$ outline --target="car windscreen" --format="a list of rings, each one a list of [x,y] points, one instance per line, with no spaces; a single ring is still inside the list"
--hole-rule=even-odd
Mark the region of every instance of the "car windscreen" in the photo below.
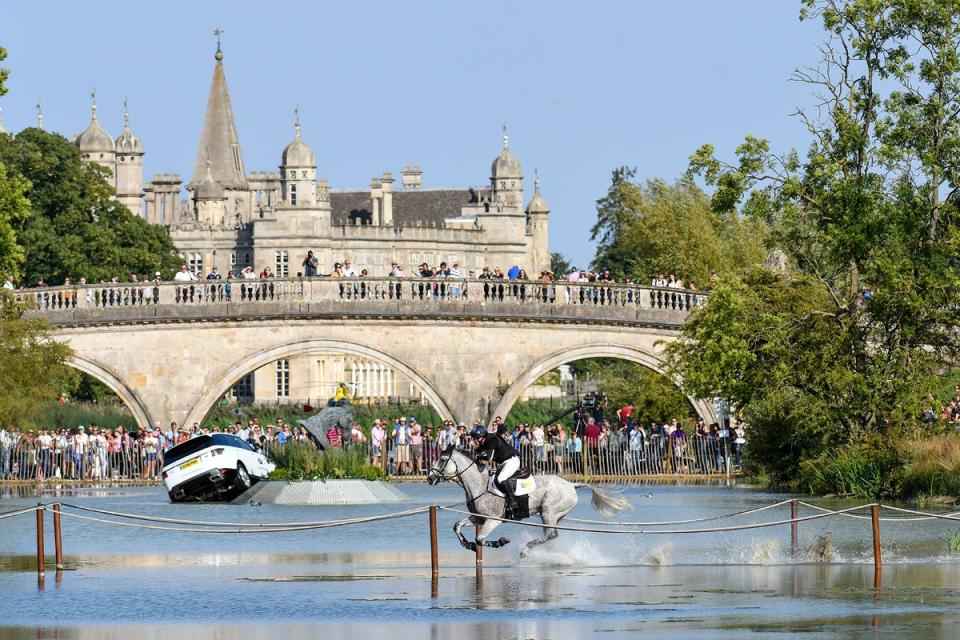
[[[192,438],[166,451],[164,455],[164,465],[167,466],[213,445],[213,441],[210,436],[204,435]]]
[[[248,443],[247,443],[238,436],[230,434],[216,433],[211,436],[213,444],[223,446],[229,446],[252,450]]]

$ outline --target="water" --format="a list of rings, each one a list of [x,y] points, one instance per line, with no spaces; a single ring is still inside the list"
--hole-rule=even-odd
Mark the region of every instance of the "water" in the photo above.
[[[520,561],[519,546],[540,531],[505,524],[496,532],[514,541],[502,550],[486,549],[484,579],[476,580],[472,555],[459,547],[450,530],[458,515],[439,513],[441,578],[431,594],[427,515],[333,529],[252,535],[191,534],[118,527],[64,517],[63,530],[67,569],[57,581],[50,562],[44,588],[38,588],[34,566],[35,536],[33,515],[0,521],[0,638],[248,638],[274,640],[281,637],[382,638],[617,638],[649,633],[666,638],[780,638],[802,634],[802,638],[960,638],[960,556],[949,554],[945,537],[958,523],[882,523],[883,586],[875,590],[870,521],[834,518],[800,523],[800,558],[791,558],[789,526],[747,531],[657,536],[622,536],[561,532],[559,539]],[[137,513],[202,520],[273,522],[332,519],[396,511],[406,506],[322,507],[171,505],[160,487],[80,489],[57,497],[64,502]],[[620,520],[669,520],[710,516],[769,504],[785,497],[735,486],[682,486],[644,485],[624,489],[634,506]],[[462,500],[458,487],[403,484],[413,506]],[[0,510],[56,499],[47,495],[0,498]],[[790,517],[787,505],[732,522],[757,522]],[[573,517],[597,518],[583,490]],[[820,500],[819,504],[838,509],[855,503]],[[680,526],[684,528],[714,527],[725,523],[711,522]],[[47,551],[52,554],[53,542],[47,517]]]

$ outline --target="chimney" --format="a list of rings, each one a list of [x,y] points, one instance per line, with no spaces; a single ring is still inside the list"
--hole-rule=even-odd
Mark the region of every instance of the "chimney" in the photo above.
[[[393,213],[392,200],[394,179],[391,172],[384,172],[381,179],[382,199],[382,224],[386,226],[392,226],[393,222]]]
[[[377,225],[382,225],[383,221],[381,217],[381,203],[383,196],[383,194],[380,181],[376,178],[372,178],[370,183],[372,210],[372,224]]]
[[[404,165],[402,173],[402,186],[404,190],[416,190],[420,189],[422,172],[418,165],[408,166],[410,165]]]

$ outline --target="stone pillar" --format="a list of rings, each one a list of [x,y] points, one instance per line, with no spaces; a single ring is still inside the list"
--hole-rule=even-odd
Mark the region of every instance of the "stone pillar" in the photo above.
[[[371,182],[372,222],[375,225],[383,225],[381,209],[382,192],[380,183],[375,177]]]
[[[381,180],[382,198],[382,224],[386,226],[393,226],[393,221],[392,199],[394,178],[390,172],[384,172]]]

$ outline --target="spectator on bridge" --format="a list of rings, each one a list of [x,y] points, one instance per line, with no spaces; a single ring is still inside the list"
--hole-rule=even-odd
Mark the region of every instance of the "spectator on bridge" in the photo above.
[[[514,265],[507,271],[507,279],[511,280],[515,280],[519,279],[521,270],[518,265]]]
[[[196,275],[189,270],[187,265],[183,264],[178,272],[175,274],[174,281],[179,282],[188,282],[196,280]]]
[[[316,277],[319,263],[312,250],[309,250],[306,256],[302,262],[304,277]]]
[[[342,275],[345,277],[357,277],[358,273],[356,269],[352,265],[350,259],[344,259],[343,264]]]
[[[14,279],[13,275],[8,275],[5,280],[3,284],[3,288],[9,290],[13,290],[16,288],[14,283]]]
[[[404,474],[404,467],[409,474],[410,468],[410,430],[405,417],[400,417],[396,423],[391,434],[394,439],[395,451],[394,460],[396,467],[396,472],[399,476]]]
[[[222,276],[217,267],[215,265],[211,270],[206,277],[207,280],[221,280]]]

